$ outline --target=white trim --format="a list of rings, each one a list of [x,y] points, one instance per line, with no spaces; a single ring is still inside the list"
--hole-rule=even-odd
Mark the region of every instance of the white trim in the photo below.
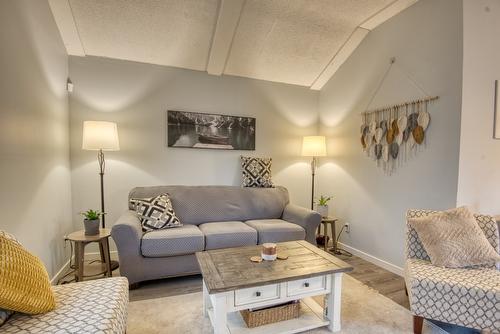
[[[50,279],[50,284],[52,285],[56,285],[58,280],[64,275],[69,268],[70,262],[70,260],[67,260],[62,266],[58,272]]]
[[[310,86],[310,89],[315,90],[321,90],[324,86],[335,74],[342,65],[351,55],[370,31],[374,29],[378,26],[401,12],[416,3],[419,0],[396,0],[366,20],[355,29],[344,44],[341,47],[334,55],[328,64]]]
[[[396,0],[369,18],[358,27],[364,28],[370,30],[374,29],[381,24],[398,14],[402,11],[416,3],[419,0]]]
[[[346,41],[341,47],[321,73],[314,81],[310,87],[310,89],[315,90],[321,90],[323,87],[333,76],[342,65],[351,55],[361,43],[366,36],[370,31],[366,29],[358,27],[353,32]]]
[[[340,242],[338,242],[338,246],[365,260],[370,262],[391,272],[404,278],[404,269],[401,267],[395,265],[384,260],[378,258],[362,251]]]
[[[81,56],[85,56],[85,52],[76,24],[70,4],[68,0],[49,0],[49,5],[64,44],[69,55]]]
[[[227,60],[229,56],[234,36],[238,25],[245,0],[222,0],[220,4],[219,12],[216,27],[213,35],[207,68],[207,73],[220,76],[223,73]]]

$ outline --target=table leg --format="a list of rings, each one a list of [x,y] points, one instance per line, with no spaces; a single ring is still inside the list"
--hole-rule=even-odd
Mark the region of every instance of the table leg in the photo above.
[[[226,295],[224,292],[219,294],[215,294],[213,300],[213,322],[214,334],[228,334],[227,323],[227,314]]]
[[[205,281],[203,279],[203,313],[204,317],[207,317],[208,315],[208,309],[210,306],[210,297],[208,293],[208,289],[207,289]]]
[[[103,246],[101,242],[99,242],[99,247],[101,262],[102,263],[104,264],[105,262],[104,251]]]
[[[111,268],[111,264],[109,247],[108,238],[104,238],[100,240],[99,244],[102,252],[101,253],[101,257],[104,257],[104,261],[106,272],[106,276],[111,277],[112,275]]]
[[[326,233],[325,232],[324,239],[324,251],[327,251],[328,245],[328,239],[327,239],[328,237]]]
[[[84,271],[84,251],[85,243],[83,242],[75,242],[75,267],[76,265],[75,272],[75,281],[78,282],[83,281]]]
[[[334,221],[331,223],[332,241],[332,250],[334,254],[337,252],[337,248],[336,233],[336,221]]]
[[[327,297],[327,317],[330,322],[328,327],[331,332],[336,332],[340,331],[341,327],[341,291],[342,277],[342,273],[337,273],[331,275],[331,291]]]
[[[327,237],[328,239],[327,232],[327,224],[323,222],[322,223],[323,228],[324,242],[324,251],[327,251],[328,244]]]

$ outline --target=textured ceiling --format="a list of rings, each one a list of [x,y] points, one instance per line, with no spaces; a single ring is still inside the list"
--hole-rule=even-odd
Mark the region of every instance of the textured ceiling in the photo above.
[[[84,0],[48,0],[69,54],[99,56],[199,70],[217,75],[224,74],[308,86],[314,89],[320,89],[348,57],[370,30],[418,0]]]
[[[74,18],[84,50],[87,55],[100,56],[200,70],[205,70],[216,20],[218,5],[218,0],[177,0],[173,1],[159,0],[128,1],[124,0],[69,0]]]
[[[247,0],[234,38],[231,52],[224,73],[229,74],[267,80],[310,86],[340,48],[344,44],[356,27],[372,15],[394,0],[303,0],[299,1],[277,0],[270,1],[254,0]]]

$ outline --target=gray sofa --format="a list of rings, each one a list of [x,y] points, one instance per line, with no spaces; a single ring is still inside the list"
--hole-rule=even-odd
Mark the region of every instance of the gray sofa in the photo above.
[[[261,244],[265,242],[280,242],[304,239],[315,244],[315,232],[322,219],[318,213],[289,203],[288,191],[284,187],[268,188],[246,188],[227,186],[158,186],[133,188],[130,192],[129,198],[149,198],[166,192],[170,195],[174,209],[183,226],[144,233],[134,209],[129,203],[129,210],[122,215],[112,228],[111,234],[117,246],[120,264],[120,273],[127,277],[131,285],[143,281],[173,276],[179,276],[199,273],[199,269],[194,253],[203,250]]]

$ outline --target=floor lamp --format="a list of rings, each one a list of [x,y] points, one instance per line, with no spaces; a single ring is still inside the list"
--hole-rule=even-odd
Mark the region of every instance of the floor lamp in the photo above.
[[[82,150],[89,150],[98,151],[97,158],[99,165],[101,210],[102,214],[101,219],[102,228],[106,227],[105,222],[106,210],[105,212],[104,191],[104,180],[105,164],[104,151],[119,151],[119,141],[116,123],[101,121],[84,121],[83,126],[83,133]],[[111,261],[111,270],[115,270],[119,267],[119,263],[116,261]],[[104,258],[101,248],[101,260],[104,264]]]
[[[119,141],[116,123],[100,121],[84,121],[83,128],[83,140],[82,149],[98,151],[97,157],[99,165],[100,185],[101,206],[102,218],[101,220],[102,224],[102,228],[105,228],[105,214],[104,191],[104,183],[105,161],[103,151],[119,151]]]
[[[315,177],[317,165],[317,158],[320,157],[326,156],[326,140],[324,136],[303,136],[302,152],[302,156],[312,157],[311,166],[312,181],[311,182],[311,209],[314,210],[314,195]]]

